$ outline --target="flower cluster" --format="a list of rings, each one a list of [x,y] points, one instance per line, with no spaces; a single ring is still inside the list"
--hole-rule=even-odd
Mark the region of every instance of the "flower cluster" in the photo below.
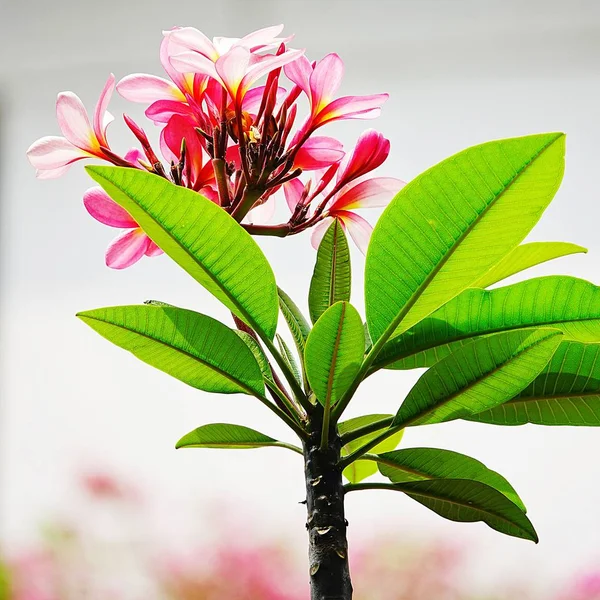
[[[86,158],[98,158],[118,166],[143,169],[202,194],[219,205],[254,235],[291,236],[314,226],[312,244],[316,246],[330,220],[338,219],[364,253],[372,227],[354,209],[386,205],[404,183],[396,179],[369,176],[389,155],[390,142],[373,129],[362,133],[353,151],[346,153],[338,140],[320,134],[320,127],[340,119],[369,119],[378,116],[388,94],[335,97],[343,77],[343,63],[336,53],[311,63],[304,55],[304,51],[287,47],[291,39],[280,37],[283,25],[258,30],[242,38],[208,38],[195,28],[177,27],[164,33],[159,55],[168,79],[146,74],[127,75],[116,84],[111,74],[97,104],[92,124],[80,99],[71,92],[60,93],[57,102],[57,119],[64,137],[48,136],[36,141],[26,153],[39,178],[60,177],[74,162]],[[124,230],[110,245],[106,253],[107,265],[119,269],[132,265],[143,256],[155,256],[162,252],[146,235],[134,220],[98,187],[84,193],[84,206],[97,221]],[[114,87],[126,100],[147,104],[145,115],[160,128],[160,159],[143,129],[125,114],[123,119],[141,146],[121,155],[111,149],[105,132],[113,118],[107,110]],[[278,197],[285,197],[292,214],[286,223],[270,226]],[[304,121],[297,120],[298,100],[304,94],[311,110]],[[265,76],[264,85],[256,85]]]

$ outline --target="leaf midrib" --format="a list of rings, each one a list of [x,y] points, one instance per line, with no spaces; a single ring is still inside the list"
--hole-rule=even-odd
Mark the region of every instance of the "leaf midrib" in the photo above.
[[[383,367],[393,363],[439,347],[466,340],[480,338],[498,333],[520,330],[524,330],[548,327],[555,325],[560,325],[574,323],[582,323],[588,321],[600,321],[600,315],[595,317],[587,317],[579,319],[544,321],[529,325],[518,325],[492,329],[488,330],[484,333],[470,334],[465,334],[442,342],[420,347],[418,350],[399,354],[393,359],[375,363],[375,367]]]
[[[184,350],[174,347],[163,341],[143,333],[130,329],[125,326],[108,322],[99,318],[86,315],[78,314],[79,318],[91,320],[132,333],[146,339],[150,340],[178,353],[190,358],[215,371],[226,379],[236,384],[246,391],[251,395],[256,395],[257,391],[232,376],[218,367]]]
[[[512,179],[504,188],[486,207],[467,228],[459,237],[449,250],[436,265],[420,286],[416,289],[411,298],[397,316],[384,331],[381,337],[389,338],[409,312],[435,277],[453,255],[464,240],[479,223],[493,206],[497,203],[512,186],[530,167],[545,152],[557,141],[563,136],[559,135],[534,154],[526,165],[514,175]],[[476,276],[473,281],[477,280]],[[459,291],[454,297],[460,293]]]
[[[424,412],[403,422],[398,423],[392,422],[391,427],[406,427],[418,420],[429,415],[438,408],[445,405],[472,388],[483,380],[488,378],[496,373],[506,365],[514,360],[520,358],[524,354],[532,350],[540,344],[559,335],[559,332],[536,341],[522,350],[522,351],[513,355],[506,360],[499,364],[489,371],[484,372],[481,377],[469,383],[464,387],[452,394],[446,397]],[[489,410],[496,407],[492,407],[485,410]],[[498,404],[505,404],[503,402]],[[403,409],[401,405],[400,410]]]
[[[410,496],[414,495],[450,503],[459,506],[466,508],[488,515],[495,517],[506,523],[515,527],[525,533],[530,534],[530,532],[502,515],[490,510],[485,509],[475,505],[453,500],[430,493],[420,491],[418,492],[402,490],[400,487],[405,484],[398,483],[400,484],[392,484],[399,486],[399,491],[403,492]],[[476,482],[493,490],[504,497],[509,502],[514,503],[498,490],[480,482]],[[446,479],[449,481],[470,481],[472,480],[452,479]],[[517,505],[514,506],[518,509]]]
[[[148,212],[132,197],[127,193],[123,187],[101,175],[98,175],[115,187],[140,209],[148,217],[164,232],[168,235],[170,239],[176,243],[178,247],[186,253],[193,261],[224,294],[233,305],[237,307],[241,314],[248,322],[252,327],[259,331],[263,331],[263,329],[247,311],[236,300],[222,284],[202,263],[197,260],[193,254],[156,219]],[[204,198],[207,202],[211,202],[199,193],[198,194],[199,197]]]

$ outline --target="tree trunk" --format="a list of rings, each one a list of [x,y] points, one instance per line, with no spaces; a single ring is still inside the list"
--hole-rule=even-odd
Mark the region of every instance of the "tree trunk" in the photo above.
[[[311,417],[310,438],[304,445],[307,513],[308,517],[306,525],[309,535],[309,554],[311,589],[311,600],[352,600],[352,589],[348,561],[348,548],[346,535],[347,523],[344,513],[344,495],[341,470],[338,465],[341,448],[340,438],[334,430],[330,434],[327,451],[320,450],[322,416],[314,413]],[[323,412],[317,407],[316,413]]]

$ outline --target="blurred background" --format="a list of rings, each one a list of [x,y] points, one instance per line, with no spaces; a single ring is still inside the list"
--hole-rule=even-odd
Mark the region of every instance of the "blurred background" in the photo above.
[[[392,155],[378,173],[408,180],[429,166],[464,147],[491,139],[559,129],[568,133],[567,168],[563,186],[530,239],[577,242],[590,252],[538,267],[537,274],[569,274],[600,283],[599,193],[600,3],[595,0],[302,0],[139,1],[28,0],[3,4],[0,43],[0,552],[13,577],[39,592],[19,595],[19,600],[63,600],[67,598],[290,600],[307,597],[302,465],[298,456],[274,449],[246,452],[173,449],[180,436],[205,422],[238,422],[280,438],[288,435],[270,413],[248,396],[215,397],[184,386],[107,343],[73,317],[78,310],[157,299],[228,319],[215,300],[163,255],[121,272],[105,268],[103,252],[114,233],[87,216],[80,198],[90,182],[79,164],[58,181],[37,181],[24,153],[37,137],[59,134],[54,107],[57,92],[72,89],[91,110],[110,71],[118,78],[135,71],[162,75],[157,53],[163,30],[176,25],[193,25],[209,35],[239,36],[268,25],[283,23],[311,60],[336,51],[347,64],[342,94],[391,93],[379,121],[335,124],[327,130],[350,146],[363,129],[374,126],[392,140]],[[404,496],[370,491],[348,497],[349,534],[359,599],[424,600],[477,598],[600,599],[600,432],[589,429],[525,427],[503,429],[471,423],[454,423],[410,430],[403,445],[446,447],[475,457],[506,476],[524,499],[541,540],[539,545],[503,536],[480,524],[465,525],[445,521]],[[285,240],[260,240],[282,287],[302,306],[315,259],[307,234]],[[394,412],[419,373],[388,372],[369,380],[347,413]],[[143,108],[114,96],[110,109],[117,119],[108,131],[112,147],[124,152],[133,142],[119,117],[124,111],[143,123]],[[354,253],[355,304],[362,309],[362,255]],[[222,589],[214,582],[229,580],[232,588]]]

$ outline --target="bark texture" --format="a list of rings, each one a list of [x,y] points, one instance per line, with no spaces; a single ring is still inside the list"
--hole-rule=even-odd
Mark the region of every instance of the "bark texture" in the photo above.
[[[338,465],[341,449],[340,437],[332,430],[327,450],[323,451],[319,449],[321,434],[321,420],[313,414],[310,439],[304,446],[307,512],[308,516],[306,525],[309,536],[309,556],[311,588],[311,600],[352,600],[352,589],[348,561],[348,548],[346,535],[347,523],[344,513],[344,495],[341,470]]]

